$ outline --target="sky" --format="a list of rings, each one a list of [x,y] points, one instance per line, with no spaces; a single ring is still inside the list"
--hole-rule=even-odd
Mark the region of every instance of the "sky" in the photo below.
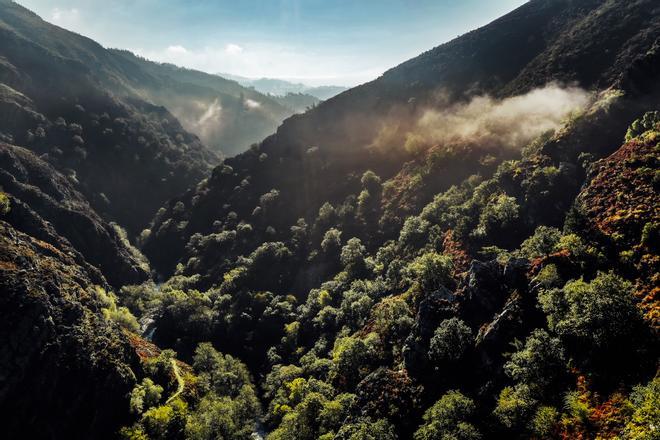
[[[293,80],[312,85],[332,85],[353,86],[376,78],[386,70],[429,49],[485,24],[523,4],[526,0],[16,0],[48,21],[91,38],[106,47],[127,49],[152,60],[171,63],[211,73],[227,73],[254,78],[266,77]]]

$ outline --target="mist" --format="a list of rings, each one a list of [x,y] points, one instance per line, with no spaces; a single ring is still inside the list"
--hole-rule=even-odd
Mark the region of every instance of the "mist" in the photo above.
[[[489,96],[477,96],[467,103],[456,104],[442,110],[432,109],[428,110],[418,119],[415,129],[407,138],[405,147],[414,148],[415,143],[421,142],[428,145],[443,144],[474,144],[482,147],[520,149],[543,133],[560,128],[571,113],[584,108],[591,101],[591,94],[580,88],[573,86],[564,87],[557,84],[549,84],[544,87],[535,89],[526,94],[498,100]]]
[[[397,112],[398,122],[394,125],[390,123],[380,132],[374,141],[373,146],[391,148],[395,142],[399,146],[404,145],[406,150],[412,153],[420,153],[433,146],[474,146],[483,149],[520,149],[545,132],[556,130],[563,126],[570,115],[585,108],[593,99],[593,95],[587,91],[575,86],[566,86],[555,83],[550,83],[525,94],[502,99],[484,95],[474,97],[468,102],[448,104],[446,96],[440,92],[433,107],[416,111],[409,121],[401,121],[401,112]]]

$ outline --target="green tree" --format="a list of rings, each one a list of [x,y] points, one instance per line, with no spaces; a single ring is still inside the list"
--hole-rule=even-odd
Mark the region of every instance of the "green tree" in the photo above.
[[[471,422],[475,412],[476,407],[473,401],[458,391],[449,391],[429,409],[425,413],[423,417],[424,423],[414,434],[414,440],[477,440],[481,439],[481,434]]]
[[[442,321],[435,331],[433,336],[430,341],[429,358],[436,362],[453,361],[457,361],[461,359],[469,348],[473,345],[474,338],[471,330],[460,318],[455,317]]]
[[[532,259],[546,255],[553,252],[561,237],[561,232],[556,228],[544,226],[538,226],[534,234],[523,242],[520,248],[520,252],[524,257]]]
[[[130,397],[130,408],[132,413],[138,414],[142,414],[146,408],[148,409],[156,405],[160,402],[163,390],[163,387],[155,383],[149,378],[144,378],[141,384],[136,385],[132,391]]]
[[[623,432],[623,438],[626,440],[657,440],[660,433],[660,378],[655,378],[645,386],[636,386],[630,396],[630,407],[632,414],[630,420],[626,425]]]
[[[656,130],[660,131],[660,111],[651,111],[653,112],[648,112],[641,118],[634,121],[631,125],[627,131],[625,138],[627,142],[635,138],[648,131],[652,130]]]
[[[627,359],[621,359],[623,347],[631,351],[644,340],[646,326],[643,323],[632,292],[632,285],[613,273],[599,273],[597,277],[590,282],[580,280],[568,282],[562,289],[553,289],[540,292],[539,299],[542,309],[546,313],[549,327],[559,335],[572,349],[572,353],[582,359],[596,365],[600,363],[600,367],[606,370],[612,366],[611,362],[625,362]]]
[[[519,217],[519,206],[515,198],[504,194],[498,194],[491,197],[482,211],[479,219],[479,223],[473,234],[478,237],[489,237],[495,234],[499,231],[504,230],[512,226]]]
[[[497,401],[496,407],[493,413],[503,426],[518,432],[523,432],[526,428],[537,407],[538,401],[533,397],[529,386],[523,384],[512,387],[505,387],[501,392]]]
[[[552,392],[550,386],[559,379],[565,377],[567,361],[560,338],[552,337],[544,330],[536,329],[527,338],[523,347],[512,355],[510,360],[504,366],[505,373],[515,382],[528,385],[535,393]]]
[[[428,252],[417,258],[408,265],[405,270],[408,281],[411,282],[417,281],[424,293],[431,293],[439,289],[444,286],[451,286],[452,282],[451,276],[453,269],[451,257],[433,252]]]
[[[350,389],[355,386],[368,372],[368,367],[375,356],[373,342],[357,337],[348,336],[336,339],[332,354],[332,365],[330,373],[330,378],[344,389]]]
[[[358,197],[357,204],[357,215],[365,224],[373,228],[377,226],[381,211],[382,186],[380,178],[376,174],[371,171],[366,171],[361,178],[362,190]]]
[[[326,255],[334,256],[339,254],[341,247],[341,231],[335,228],[331,228],[326,231],[323,237],[321,244],[321,248]]]
[[[344,267],[344,270],[348,275],[350,279],[357,279],[366,274],[367,266],[365,259],[366,249],[359,238],[353,238],[349,239],[345,246],[342,247],[340,258],[341,263]]]
[[[214,392],[217,396],[226,396],[233,397],[238,396],[242,392],[244,387],[253,388],[249,372],[244,364],[232,356],[223,354],[214,349],[210,343],[201,343],[197,346],[193,359],[193,367],[199,378],[199,383],[203,390]]]
[[[334,438],[336,440],[398,440],[393,427],[387,420],[383,419],[374,420],[367,418],[361,418],[357,420],[343,425]]]

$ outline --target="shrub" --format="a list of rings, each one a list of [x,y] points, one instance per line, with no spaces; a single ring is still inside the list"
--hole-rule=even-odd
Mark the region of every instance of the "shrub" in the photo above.
[[[10,210],[10,202],[9,198],[7,194],[1,191],[0,192],[0,215],[4,216],[8,214]]]

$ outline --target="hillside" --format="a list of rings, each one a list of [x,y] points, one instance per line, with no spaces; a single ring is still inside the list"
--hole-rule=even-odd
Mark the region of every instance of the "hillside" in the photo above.
[[[345,92],[285,121],[275,132],[245,152],[220,161],[178,122],[171,105],[214,92],[221,99],[241,91],[237,83],[168,65],[158,65],[53,28],[14,4],[0,4],[0,174],[0,405],[9,437],[49,438],[337,440],[656,439],[660,419],[658,263],[660,235],[658,162],[660,158],[660,7],[655,0],[533,0],[501,18],[389,70],[378,79]],[[40,29],[56,32],[58,39],[31,32]],[[154,99],[168,99],[169,107],[156,106]]]
[[[131,247],[120,228],[107,224],[93,210],[87,201],[73,186],[69,179],[59,173],[49,165],[26,149],[0,143],[0,187],[8,194],[11,210],[4,219],[16,229],[55,246],[60,242],[65,241],[83,255],[79,261],[85,261],[98,268],[113,286],[120,287],[126,284],[134,284],[146,281],[150,277],[148,265]]]
[[[68,178],[105,220],[117,222],[134,236],[140,232],[162,203],[203,178],[213,164],[217,163],[217,156],[203,146],[197,137],[185,131],[173,115],[165,109],[121,92],[129,87],[115,57],[93,41],[48,24],[35,15],[12,2],[1,2],[0,7],[0,106],[0,134],[5,142],[25,147],[40,156]]]
[[[656,185],[650,177],[657,161],[657,116],[652,113],[660,103],[660,7],[649,1],[553,1],[533,1],[506,16],[391,70],[375,81],[348,91],[284,122],[277,133],[246,153],[227,160],[193,190],[169,202],[146,233],[143,250],[161,275],[186,293],[155,307],[154,341],[188,358],[202,340],[244,361],[262,384],[268,439],[360,438],[360,434],[381,438],[631,438],[651,431],[658,412],[646,413],[643,406],[657,398],[657,302],[655,202],[649,198]],[[626,156],[625,178],[607,169]],[[603,216],[621,219],[622,230],[607,229]]]
[[[351,90],[323,103],[308,113],[290,118],[257,148],[224,162],[203,187],[171,202],[166,213],[155,220],[151,238],[145,248],[159,272],[170,273],[187,240],[195,233],[207,234],[213,231],[213,221],[221,221],[230,212],[237,213],[237,222],[255,223],[252,214],[262,196],[274,190],[278,192],[279,215],[269,217],[263,224],[283,233],[300,218],[312,219],[323,203],[341,204],[346,196],[359,190],[359,177],[369,168],[386,181],[400,172],[401,164],[417,158],[403,147],[429,109],[446,108],[486,94],[502,97],[518,96],[556,81],[574,81],[585,90],[604,90],[610,87],[627,87],[634,94],[636,85],[617,85],[628,78],[632,61],[653,47],[659,31],[658,6],[646,0],[627,3],[555,1],[533,1],[489,25],[432,50],[389,71],[377,80]],[[472,174],[487,172],[480,161],[481,156],[495,155],[490,171],[503,159],[515,157],[516,152],[502,148],[488,148],[488,152],[471,153],[472,159],[458,156],[453,164],[444,163],[429,176],[436,192],[447,188]],[[638,109],[617,123],[621,131],[643,111]],[[619,139],[604,139],[601,155],[612,152]],[[519,41],[529,41],[524,50],[509,50]],[[188,223],[184,230],[174,232],[172,228],[183,221]],[[422,141],[421,149],[428,149],[436,140]],[[174,214],[172,210],[180,201],[186,208]],[[594,73],[593,57],[599,57],[598,71]],[[174,251],[166,255],[161,254],[162,245]],[[570,52],[561,48],[577,41]],[[580,63],[564,60],[569,55]]]
[[[101,313],[102,303],[97,294],[105,283],[102,274],[80,261],[79,255],[63,242],[52,244],[19,232],[0,219],[0,287],[3,293],[0,301],[3,317],[0,327],[0,338],[3,342],[0,354],[0,408],[3,413],[3,431],[10,439],[22,436],[33,438],[112,438],[117,426],[129,420],[127,412],[116,410],[128,404],[126,396],[137,381],[133,369],[139,369],[139,361],[120,328],[107,322]]]
[[[218,76],[165,64],[151,62],[122,50],[107,50],[93,41],[45,22],[29,11],[12,2],[4,1],[0,4],[3,33],[7,36],[3,40],[4,57],[11,63],[10,51],[25,42],[38,46],[60,59],[83,64],[79,67],[93,78],[97,86],[120,97],[137,98],[156,105],[165,107],[180,120],[185,129],[199,136],[203,142],[215,152],[227,155],[231,155],[244,151],[252,144],[272,133],[283,120],[295,112],[270,97]],[[23,76],[28,72],[18,66]],[[222,108],[222,119],[218,110]]]
[[[120,65],[128,79],[128,83],[131,90],[143,99],[165,107],[173,113],[187,130],[198,135],[204,144],[222,155],[231,156],[243,152],[251,146],[274,132],[284,119],[304,109],[293,104],[242,86],[235,82],[216,76],[167,64],[155,63],[136,56],[127,51],[111,50],[110,52]]]

